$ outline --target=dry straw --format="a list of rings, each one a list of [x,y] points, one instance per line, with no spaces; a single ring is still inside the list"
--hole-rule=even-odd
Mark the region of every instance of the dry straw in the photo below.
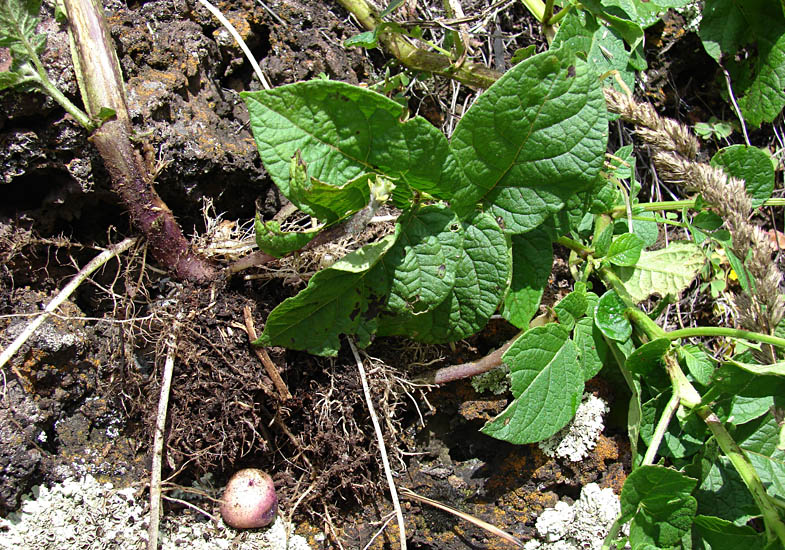
[[[699,143],[687,127],[673,120],[661,117],[651,105],[637,102],[631,97],[611,89],[605,89],[605,97],[609,110],[620,115],[622,119],[636,125],[636,135],[653,149],[652,158],[659,175],[665,182],[678,185],[690,191],[697,191],[723,220],[732,237],[731,252],[744,262],[752,279],[750,288],[754,288],[754,293],[736,295],[735,300],[742,326],[747,329],[771,333],[785,314],[785,305],[779,289],[782,276],[771,258],[776,249],[766,234],[758,227],[749,222],[753,211],[751,201],[745,190],[744,180],[727,176],[721,169],[695,160],[699,150]],[[774,360],[775,356],[771,353],[769,359]]]

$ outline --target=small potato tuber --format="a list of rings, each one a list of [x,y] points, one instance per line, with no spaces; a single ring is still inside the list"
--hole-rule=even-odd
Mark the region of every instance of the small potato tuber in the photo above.
[[[278,501],[273,482],[269,474],[257,469],[250,468],[238,471],[228,481],[221,500],[220,513],[225,523],[232,527],[240,529],[258,528],[271,524],[276,514]]]

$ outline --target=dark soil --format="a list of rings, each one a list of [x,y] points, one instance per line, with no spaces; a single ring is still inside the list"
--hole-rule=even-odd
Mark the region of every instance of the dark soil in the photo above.
[[[3,373],[0,417],[0,514],[13,510],[30,486],[88,473],[145,487],[167,341],[177,325],[176,363],[168,415],[164,476],[183,484],[209,472],[220,482],[241,466],[262,467],[273,474],[285,512],[299,502],[294,516],[330,533],[325,546],[340,538],[346,548],[363,547],[391,509],[377,447],[354,360],[347,347],[335,360],[274,348],[268,351],[294,397],[283,402],[249,345],[242,314],[246,306],[260,328],[270,310],[297,290],[297,279],[245,280],[239,277],[203,289],[177,283],[146,264],[144,249],[138,248],[100,270],[39,330]],[[272,217],[284,202],[265,174],[248,129],[248,116],[237,92],[259,88],[239,49],[206,10],[191,0],[155,0],[147,2],[105,2],[127,85],[129,105],[137,133],[148,137],[159,168],[156,187],[187,231],[206,232],[202,200],[209,198],[225,220],[251,220],[258,206],[263,217]],[[374,400],[382,416],[399,484],[481,518],[523,538],[531,535],[537,514],[563,497],[577,498],[582,486],[592,481],[620,490],[630,453],[619,428],[609,427],[589,459],[577,464],[547,458],[534,446],[513,446],[481,435],[478,428],[506,405],[508,396],[477,395],[466,382],[428,392],[405,383],[432,360],[431,368],[478,359],[514,334],[503,322],[494,322],[486,331],[451,348],[419,348],[404,340],[377,341],[367,352],[378,359],[370,373]],[[7,92],[0,95],[0,180],[4,199],[0,204],[0,325],[5,346],[77,269],[97,254],[95,249],[133,233],[122,209],[110,191],[106,171],[83,130],[48,98]],[[241,32],[273,86],[320,76],[357,84],[379,79],[389,60],[380,53],[345,49],[341,42],[359,31],[336,3],[313,0],[237,1],[216,4]],[[647,93],[670,115],[705,120],[723,106],[712,98],[715,75],[700,58],[679,55],[680,67],[653,60]],[[502,542],[448,514],[408,501],[405,510],[411,547],[423,549],[502,548]],[[62,91],[77,98],[66,35],[47,12],[41,26],[48,34],[46,62]],[[430,79],[414,90],[409,106],[437,124],[449,125],[450,83]],[[518,2],[492,22],[506,36],[505,62],[516,48],[543,42]],[[569,273],[562,259],[544,302],[552,305],[569,287]],[[694,38],[679,36],[666,24],[651,31],[674,48],[694,49]],[[597,379],[588,389],[609,401],[621,398],[609,384]],[[394,545],[395,529],[387,529],[376,545]]]

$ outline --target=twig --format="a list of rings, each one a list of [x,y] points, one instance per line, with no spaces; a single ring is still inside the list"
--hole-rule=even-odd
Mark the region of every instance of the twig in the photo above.
[[[252,345],[253,350],[264,366],[267,373],[272,380],[282,400],[286,401],[292,398],[287,386],[281,377],[275,365],[263,347]],[[243,311],[244,319],[249,339],[253,342],[258,339],[254,326],[250,308],[249,306],[244,306]]]
[[[239,46],[251,64],[257,77],[260,81],[263,87],[267,90],[271,89],[269,84],[255,58],[241,36],[235,28],[223,15],[216,7],[206,0],[198,0],[227,30]]]
[[[393,506],[397,519],[400,535],[400,546],[401,550],[406,550],[407,546],[404,520],[386,449],[380,425],[374,408],[364,367],[362,361],[351,337],[347,338],[356,361],[362,384],[364,394],[374,428],[389,489]]]
[[[744,138],[745,143],[749,148],[751,145],[744,118],[734,94],[730,75],[727,69],[721,64],[720,65],[726,81],[729,97],[735,113],[738,117]]]
[[[523,548],[524,544],[521,540],[514,536],[485,521],[460,511],[434,500],[420,495],[406,488],[401,488],[401,493],[404,497],[424,503],[428,504],[470,522],[479,527],[519,547]]]
[[[116,245],[111,246],[84,266],[55,297],[38,316],[29,323],[23,332],[19,334],[9,346],[4,349],[0,356],[0,368],[2,368],[30,337],[75,290],[83,282],[95,271],[115,256],[127,250],[137,242],[137,238],[128,238]],[[14,369],[18,377],[18,372]]]
[[[165,428],[176,350],[177,334],[179,326],[179,321],[175,319],[167,341],[167,352],[162,380],[154,438],[150,487],[150,519],[148,531],[148,550],[157,550],[160,518],[161,492],[161,475]]]

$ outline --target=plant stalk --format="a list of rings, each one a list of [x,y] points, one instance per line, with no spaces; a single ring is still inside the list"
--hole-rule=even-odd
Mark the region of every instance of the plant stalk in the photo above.
[[[720,419],[706,406],[696,407],[696,412],[706,424],[718,443],[723,453],[729,459],[747,487],[761,511],[765,527],[769,540],[778,540],[785,547],[785,524],[780,516],[775,502],[767,493],[760,478],[743,449],[739,446],[728,432]]]
[[[785,339],[767,334],[725,327],[692,327],[690,328],[680,329],[665,333],[665,337],[674,340],[685,338],[703,336],[716,336],[727,337],[750,340],[773,345],[781,348],[785,348]]]
[[[112,179],[112,188],[119,195],[131,218],[132,224],[146,236],[153,257],[180,279],[201,283],[213,280],[219,272],[211,263],[194,252],[182,232],[172,212],[154,190],[151,169],[132,142],[133,132],[127,108],[121,70],[101,7],[96,0],[64,0],[72,41],[72,53],[85,106],[90,117],[97,118],[102,108],[112,109],[116,115],[94,131],[90,139],[98,150]]]
[[[701,396],[683,373],[673,350],[664,355],[665,366],[671,381],[675,397],[681,405],[695,411],[706,424],[719,444],[721,451],[726,455],[740,475],[762,513],[769,540],[777,539],[785,545],[785,523],[781,520],[776,506],[767,493],[760,478],[743,449],[735,441],[718,418],[709,407],[701,405]],[[649,336],[658,338],[663,336],[672,339],[675,333],[693,330],[687,329],[666,333],[640,310],[632,308],[624,313],[635,325]],[[737,331],[733,329],[722,329],[726,331],[738,333],[748,331]]]
[[[665,408],[659,420],[652,437],[641,465],[652,465],[657,454],[659,447],[672,418],[679,406],[679,397],[678,393],[674,391]]]
[[[681,210],[685,208],[691,209],[695,208],[696,200],[692,199],[668,201],[641,203],[633,205],[633,210],[640,212],[650,212],[668,210]],[[612,208],[608,213],[614,218],[618,218],[626,215],[626,205],[620,205]],[[760,206],[785,206],[785,198],[769,198]]]
[[[431,52],[418,48],[398,33],[385,32],[380,35],[381,44],[404,65],[412,70],[429,72],[451,78],[476,89],[485,89],[491,86],[502,75],[482,65],[466,61],[460,64],[456,64],[447,56]],[[338,0],[341,5],[355,16],[362,26],[367,30],[372,30],[382,23],[377,13],[369,6],[365,0]]]

